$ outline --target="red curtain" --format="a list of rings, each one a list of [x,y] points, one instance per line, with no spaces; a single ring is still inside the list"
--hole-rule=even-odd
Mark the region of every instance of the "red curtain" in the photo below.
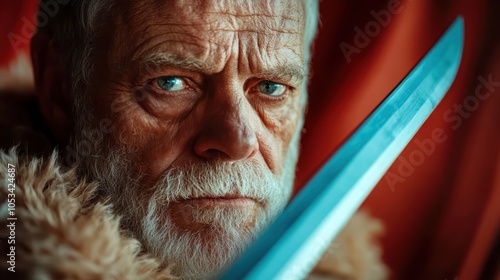
[[[461,65],[456,80],[447,95],[380,182],[362,206],[384,222],[387,231],[382,241],[384,251],[384,260],[392,270],[392,279],[477,279],[488,270],[488,257],[494,255],[493,245],[499,234],[500,208],[500,88],[499,1],[402,1],[321,1],[321,24],[313,60],[313,78],[310,87],[310,98],[298,168],[297,191],[320,166],[420,60],[458,15],[463,15],[465,23],[465,44]]]
[[[22,52],[29,53],[29,42],[36,25],[36,18],[37,1],[30,0],[32,1],[3,1],[0,5],[0,38],[2,38],[0,42],[0,68],[7,67],[16,55]]]

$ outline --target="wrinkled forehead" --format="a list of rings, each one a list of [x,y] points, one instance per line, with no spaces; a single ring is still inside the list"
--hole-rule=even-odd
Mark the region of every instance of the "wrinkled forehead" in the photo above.
[[[191,0],[149,0],[143,1],[127,0],[118,2],[113,12],[114,36],[122,37],[118,41],[129,42],[134,51],[126,55],[130,58],[135,59],[142,55],[147,49],[159,44],[182,42],[185,52],[191,52],[202,59],[213,55],[217,48],[228,48],[230,44],[234,42],[234,36],[238,36],[242,45],[258,45],[259,49],[270,50],[294,52],[298,56],[302,57],[305,17],[304,6],[302,0],[270,0],[266,1],[254,0],[205,0],[201,1]],[[251,44],[247,44],[249,40],[253,40]]]
[[[283,30],[283,32],[298,32],[297,28],[303,26],[304,18],[303,4],[301,0],[193,0],[147,0],[143,1],[129,0],[117,1],[117,11],[123,23],[138,24],[153,20],[161,20],[171,24],[175,24],[199,26],[202,25],[208,27],[234,29],[242,29],[250,26],[260,31],[266,31],[269,27],[273,30]]]

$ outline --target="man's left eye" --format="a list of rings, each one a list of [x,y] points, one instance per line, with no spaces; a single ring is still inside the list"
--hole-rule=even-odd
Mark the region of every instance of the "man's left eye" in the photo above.
[[[263,81],[261,81],[258,85],[260,93],[261,92],[264,94],[272,96],[278,96],[282,95],[285,91],[286,90],[286,86],[285,85],[266,80]]]
[[[178,77],[172,76],[166,76],[162,77],[156,78],[156,83],[160,89],[168,91],[178,91],[183,90],[187,87],[182,79]]]

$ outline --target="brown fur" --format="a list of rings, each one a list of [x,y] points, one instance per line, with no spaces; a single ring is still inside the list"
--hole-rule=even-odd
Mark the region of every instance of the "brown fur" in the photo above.
[[[12,149],[9,154],[0,153],[0,190],[2,207],[6,204],[7,190],[7,163],[14,164],[16,168],[16,207],[15,212],[16,220],[16,274],[23,274],[24,279],[173,279],[168,269],[161,269],[158,261],[146,255],[140,255],[140,242],[121,233],[119,227],[119,219],[111,213],[109,205],[101,203],[90,204],[96,185],[78,181],[74,171],[63,171],[57,164],[56,153],[46,160],[21,161]],[[6,250],[2,250],[2,271],[6,270]],[[7,227],[3,225],[0,233],[3,240],[8,237]],[[6,220],[6,209],[2,208],[0,218],[3,224]]]
[[[119,227],[119,218],[112,214],[111,205],[95,197],[96,185],[79,180],[73,170],[64,170],[58,165],[56,152],[47,159],[20,159],[15,150],[11,149],[8,154],[0,151],[0,246],[1,250],[0,261],[0,279],[175,279],[169,269],[161,267],[159,262],[152,257],[142,253],[140,243],[135,239],[128,236]],[[358,213],[353,218],[320,261],[310,279],[387,279],[387,269],[380,260],[380,249],[372,240],[383,231],[380,222],[363,213]],[[10,246],[7,242],[9,234],[7,227],[7,178],[7,168],[9,163],[16,166],[15,215],[17,219],[15,233],[16,261],[15,274],[7,270],[6,255]]]
[[[373,218],[364,211],[358,211],[339,234],[319,261],[316,266],[313,274],[319,276],[326,276],[326,279],[372,280],[389,279],[389,272],[387,268],[383,263],[381,259],[382,250],[377,244],[376,238],[383,233],[383,226],[381,222]],[[310,277],[311,280],[316,278]]]

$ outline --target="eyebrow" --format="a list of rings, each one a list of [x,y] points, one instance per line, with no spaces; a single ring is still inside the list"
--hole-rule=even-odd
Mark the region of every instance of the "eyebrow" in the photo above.
[[[138,61],[139,63],[148,67],[160,67],[167,66],[195,72],[210,73],[212,69],[202,60],[194,58],[184,58],[168,53],[154,53]],[[263,69],[255,74],[257,77],[271,80],[276,79],[280,80],[284,79],[294,81],[303,81],[307,76],[304,66],[299,63],[293,62],[288,62],[285,64],[281,64],[268,69]]]
[[[269,80],[278,79],[282,79],[284,78],[288,80],[297,81],[301,81],[305,80],[306,76],[305,70],[303,66],[297,63],[290,63],[281,65],[263,71],[258,75],[262,78],[271,79]]]
[[[191,71],[197,71],[204,72],[210,70],[203,66],[203,61],[195,58],[182,58],[178,56],[172,54],[166,53],[155,53],[150,55],[149,55],[144,58],[139,60],[140,63],[146,65],[159,67],[167,65],[172,67],[179,68]]]

